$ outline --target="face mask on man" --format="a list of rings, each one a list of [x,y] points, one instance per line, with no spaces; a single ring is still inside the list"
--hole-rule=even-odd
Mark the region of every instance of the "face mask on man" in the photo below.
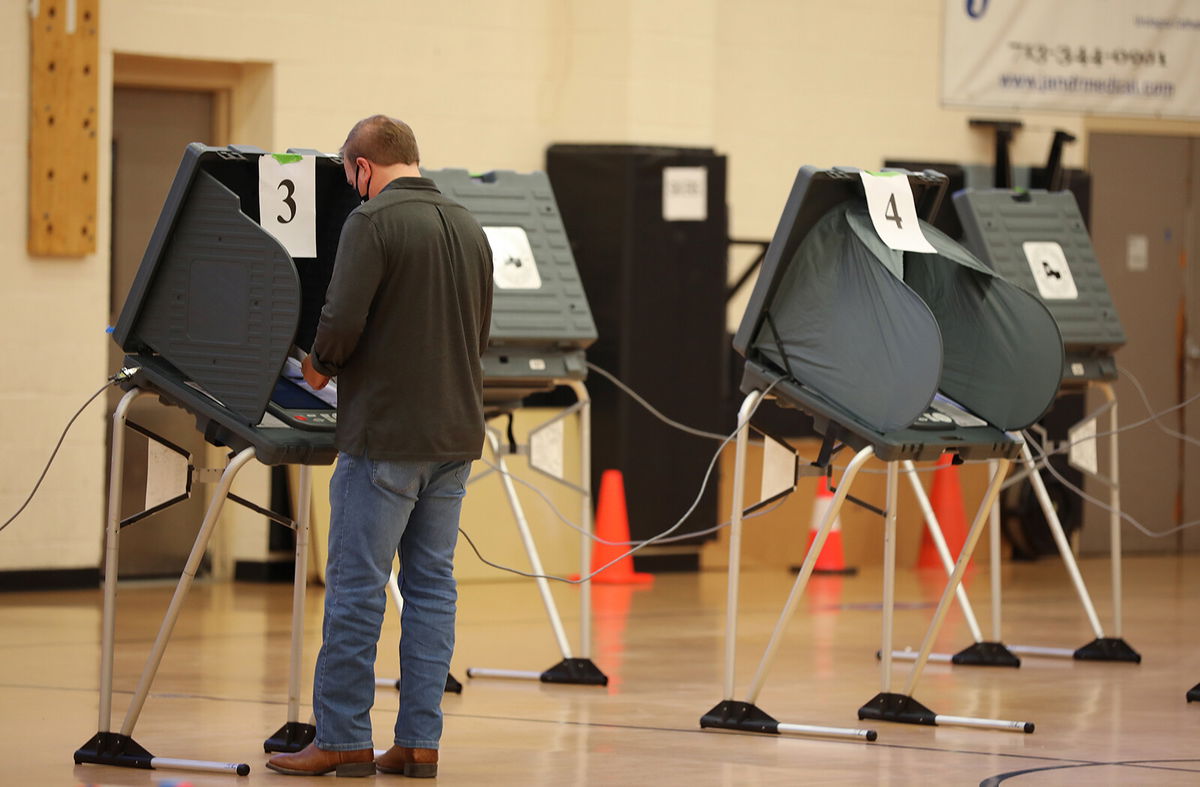
[[[356,160],[355,167],[355,189],[357,194],[360,198],[360,204],[364,204],[369,198],[371,182],[373,178],[373,172],[370,173],[367,184],[367,190],[365,194],[358,191],[360,166]]]

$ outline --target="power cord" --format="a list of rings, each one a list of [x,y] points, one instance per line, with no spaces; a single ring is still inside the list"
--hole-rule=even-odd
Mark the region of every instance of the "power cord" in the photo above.
[[[481,462],[492,470],[529,489],[543,501],[558,520],[569,528],[589,537],[593,542],[611,546],[632,546],[644,543],[640,540],[620,541],[610,541],[588,531],[562,513],[550,497],[537,486],[492,462],[482,458]],[[709,529],[658,539],[659,544],[681,541],[715,533],[731,524],[730,519]],[[751,519],[772,512],[782,504],[785,498],[781,498],[770,505],[750,513],[744,513],[744,519]]]
[[[653,543],[671,543],[717,532],[732,523],[727,521],[708,529],[671,537],[697,506],[706,489],[715,463],[724,447],[734,438],[739,430],[723,435],[694,428],[669,418],[612,373],[591,362],[587,362],[587,367],[611,382],[659,420],[676,429],[695,436],[720,441],[720,445],[709,464],[696,499],[682,518],[669,529],[645,541],[610,541],[586,530],[565,516],[543,491],[533,484],[484,459],[484,464],[499,473],[529,488],[543,500],[562,523],[599,543],[612,546],[630,546],[634,548],[578,581],[549,575],[540,575],[500,565],[485,559],[467,532],[459,529],[479,559],[489,566],[525,577],[551,579],[576,584],[585,581],[614,563]],[[1058,446],[1054,451],[1048,451],[1026,432],[1025,438],[1038,452],[1036,464],[1047,467],[1053,476],[1082,498],[1110,511],[1111,507],[1086,493],[1062,477],[1047,461],[1050,455],[1067,452],[1072,445],[1137,428],[1153,422],[1167,434],[1193,444],[1200,444],[1198,440],[1159,423],[1159,418],[1189,405],[1200,398],[1197,394],[1178,404],[1155,413],[1141,383],[1129,370],[1118,367],[1121,374],[1129,378],[1150,415],[1143,420]],[[1151,531],[1124,512],[1119,512],[1124,519],[1149,537],[1159,538],[1199,524],[1200,521],[1185,523],[1162,533]],[[774,510],[784,501],[780,500],[766,508],[746,515],[744,519],[751,519]],[[915,468],[919,472],[937,472],[938,466]],[[763,394],[760,405],[768,393],[783,377],[772,382]],[[863,468],[862,473],[885,473],[882,469]],[[839,465],[831,465],[836,469],[845,469]]]
[[[1200,393],[1194,395],[1181,403],[1156,414],[1142,385],[1138,379],[1130,370],[1118,365],[1119,372],[1130,381],[1139,395],[1146,410],[1159,429],[1168,435],[1194,445],[1200,446],[1200,440],[1170,428],[1158,421],[1160,417],[1176,410],[1182,409],[1200,398]]]
[[[572,579],[554,575],[533,573],[495,563],[484,557],[469,534],[460,527],[459,531],[467,541],[479,560],[490,567],[528,578],[553,580],[569,584],[580,584],[591,579],[599,573],[650,545],[662,542],[682,526],[699,504],[706,490],[716,463],[727,444],[736,437],[744,426],[748,426],[750,418],[772,388],[784,378],[780,377],[771,382],[747,417],[745,424],[739,424],[729,435],[724,436],[709,462],[696,497],[683,515],[668,529],[649,539],[642,541],[622,554],[578,579]],[[696,535],[688,533],[688,538]]]
[[[685,425],[666,416],[630,387],[610,372],[591,362],[587,362],[587,367],[614,384],[617,388],[625,393],[653,416],[662,422],[678,430],[698,437],[720,441],[725,441],[725,435],[706,431]],[[886,474],[886,469],[868,468],[863,468],[860,472],[868,474]],[[936,472],[939,468],[935,466],[915,468],[917,473],[927,473]],[[832,468],[840,470],[846,469],[844,465],[832,464]]]
[[[722,434],[710,432],[694,428],[673,420],[663,414],[626,384],[611,373],[589,361],[586,366],[610,381],[658,419],[675,428],[686,433],[705,438],[726,442],[730,439]]]
[[[1034,462],[1045,467],[1053,477],[1081,498],[1111,513],[1117,513],[1120,517],[1146,536],[1152,538],[1162,538],[1186,529],[1200,525],[1200,520],[1186,522],[1164,531],[1153,531],[1127,513],[1114,508],[1110,505],[1099,499],[1090,495],[1067,479],[1047,460],[1052,452],[1047,452],[1042,445],[1027,432],[1023,436],[1036,454]]]
[[[139,370],[138,369],[125,367],[107,379],[104,385],[91,395],[69,420],[58,440],[46,464],[28,496],[15,513],[0,525],[0,531],[4,530],[22,513],[32,500],[48,472],[68,432],[76,420],[91,403],[110,387],[126,380]]]

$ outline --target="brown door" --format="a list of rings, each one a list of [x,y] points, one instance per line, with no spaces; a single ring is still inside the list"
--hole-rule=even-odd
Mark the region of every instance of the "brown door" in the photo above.
[[[1095,134],[1089,138],[1089,166],[1093,179],[1092,234],[1096,251],[1129,342],[1115,354],[1121,371],[1116,387],[1121,427],[1145,420],[1150,414],[1135,383],[1140,383],[1154,413],[1169,409],[1199,390],[1197,360],[1188,358],[1188,348],[1196,345],[1197,323],[1196,231],[1200,208],[1197,188],[1200,142],[1187,137]],[[1159,421],[1120,433],[1120,475],[1122,509],[1152,531],[1162,532],[1200,516],[1200,450],[1161,428],[1196,437],[1200,432],[1200,405],[1162,415]],[[1184,530],[1163,538],[1150,538],[1126,523],[1122,535],[1126,551],[1171,551],[1200,546],[1200,531]],[[1103,553],[1108,549],[1107,512],[1088,505],[1081,545],[1084,552]],[[1107,489],[1091,481],[1087,486],[1092,495],[1107,501]],[[1100,403],[1094,395],[1089,406]]]
[[[1186,252],[1186,269],[1188,309],[1184,347],[1185,393],[1187,398],[1200,397],[1200,138],[1192,138],[1190,148],[1190,162],[1189,229]],[[1191,442],[1186,442],[1184,468],[1187,473],[1183,478],[1184,492],[1183,519],[1187,522],[1200,522],[1200,402],[1188,405],[1184,412],[1185,431]],[[1185,529],[1182,539],[1185,549],[1200,550],[1200,526]]]
[[[112,241],[110,307],[110,323],[115,325],[187,143],[209,141],[213,127],[213,95],[205,92],[116,87],[114,91],[113,130]],[[119,572],[121,578],[177,575],[184,565],[204,513],[204,487],[198,487],[192,498],[126,527],[121,534]],[[204,465],[204,444],[191,418],[181,410],[162,406],[153,396],[142,396],[130,411],[129,419],[194,454],[196,464]],[[127,432],[123,493],[123,517],[144,510],[148,443],[139,435]],[[124,357],[116,342],[110,343],[110,368],[117,370]],[[109,416],[120,393],[110,395]]]

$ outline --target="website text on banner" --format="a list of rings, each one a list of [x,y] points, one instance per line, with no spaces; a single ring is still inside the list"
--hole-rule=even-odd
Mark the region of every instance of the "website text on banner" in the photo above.
[[[1189,118],[1200,117],[1200,0],[944,0],[942,100],[945,105],[988,108],[1026,109]]]

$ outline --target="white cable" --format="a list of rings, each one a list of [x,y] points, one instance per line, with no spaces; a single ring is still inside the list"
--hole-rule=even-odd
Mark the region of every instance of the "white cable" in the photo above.
[[[1152,531],[1127,513],[1114,508],[1103,501],[1089,495],[1080,488],[1069,481],[1055,469],[1047,459],[1050,454],[1046,452],[1041,444],[1035,440],[1029,433],[1025,431],[1024,437],[1037,453],[1036,461],[1048,470],[1054,478],[1083,499],[1094,504],[1107,511],[1117,514],[1139,531],[1150,538],[1162,538],[1186,529],[1200,525],[1200,520],[1183,523],[1165,531]]]
[[[579,584],[589,580],[609,567],[652,544],[660,542],[682,526],[699,504],[706,490],[714,468],[725,446],[736,437],[743,427],[740,423],[729,435],[724,437],[711,458],[701,483],[699,491],[689,508],[671,527],[655,536],[644,541],[586,575],[574,580],[559,576],[528,572],[494,563],[485,558],[467,532],[460,527],[459,531],[465,538],[480,561],[491,567],[529,578],[539,578],[563,582],[569,584]],[[762,393],[762,396],[749,415],[751,416],[768,393],[783,377],[775,379]],[[745,425],[749,424],[748,416]]]
[[[673,420],[663,414],[626,384],[619,380],[616,376],[591,362],[587,362],[588,368],[598,373],[610,381],[641,405],[654,416],[665,423],[681,431],[697,436],[720,441],[728,441],[725,435],[702,430],[691,427]]]
[[[88,398],[69,420],[50,455],[46,464],[28,496],[15,513],[0,525],[0,532],[8,527],[27,507],[39,489],[51,466],[69,430],[79,416],[97,397],[112,385],[121,382],[130,377],[139,369],[136,368],[123,368],[107,380],[105,384]]]
[[[657,419],[670,426],[686,433],[705,438],[719,440],[725,440],[725,435],[709,432],[684,425],[666,416],[658,410],[629,386],[621,381],[613,374],[591,362],[587,362],[588,368],[596,372],[610,381],[633,399]],[[926,473],[935,472],[939,469],[938,465],[916,468],[917,473]],[[860,472],[870,474],[886,474],[886,469],[863,468]],[[833,469],[844,470],[845,465],[832,464]]]
[[[666,416],[630,387],[608,371],[589,361],[587,367],[606,378],[660,421],[683,432],[708,439],[720,440],[721,444],[710,462],[702,481],[699,494],[684,516],[670,528],[647,540],[612,542],[586,531],[561,513],[548,496],[531,483],[504,470],[492,462],[481,460],[490,468],[531,489],[546,503],[557,518],[569,527],[588,536],[595,542],[612,546],[630,546],[635,547],[582,579],[574,580],[548,575],[535,574],[499,565],[484,558],[468,534],[460,530],[479,559],[489,566],[530,578],[546,578],[576,584],[590,578],[614,563],[651,544],[686,540],[716,532],[730,525],[728,521],[708,529],[670,537],[696,508],[706,489],[713,467],[722,450],[737,434],[737,430],[727,436],[690,427]],[[1190,443],[1200,445],[1200,441],[1158,423],[1159,418],[1189,405],[1200,398],[1199,393],[1176,405],[1155,414],[1141,384],[1133,374],[1121,366],[1118,371],[1129,378],[1141,397],[1149,415],[1146,419],[1111,430],[1059,445],[1054,451],[1048,452],[1026,433],[1026,439],[1039,451],[1036,463],[1049,469],[1053,476],[1083,498],[1107,510],[1113,510],[1110,506],[1088,495],[1061,476],[1047,461],[1049,456],[1064,453],[1073,445],[1141,427],[1152,421],[1165,433]],[[1117,512],[1137,529],[1150,537],[1157,538],[1200,524],[1200,521],[1183,524],[1162,533],[1151,531],[1124,512]],[[766,509],[746,515],[746,520],[773,511],[781,504],[782,499]],[[937,472],[941,465],[914,468],[919,473]],[[779,377],[765,390],[759,404],[766,398],[766,393],[784,378]],[[864,468],[861,472],[881,474],[887,470]],[[844,469],[843,465],[831,464],[833,469]]]
[[[558,520],[570,528],[588,537],[596,543],[612,546],[633,546],[644,542],[636,540],[624,541],[610,541],[586,530],[565,516],[548,495],[533,483],[518,476],[510,471],[504,470],[498,465],[485,459],[478,460],[494,471],[526,487],[542,499]],[[711,534],[729,526],[732,522],[728,520],[711,528],[661,539],[656,543],[671,543]],[[785,498],[781,498],[769,506],[751,513],[744,513],[743,519],[751,519],[773,511],[781,505]]]
[[[1181,402],[1156,413],[1151,412],[1149,416],[1139,421],[1116,428],[1118,429],[1098,432],[1076,440],[1061,443],[1052,451],[1045,452],[1045,456],[1059,455],[1067,452],[1073,446],[1139,428],[1153,422],[1163,431],[1169,435],[1194,444],[1200,445],[1200,441],[1187,435],[1174,431],[1157,422],[1159,418],[1172,412],[1185,408],[1200,399],[1200,392]],[[1150,404],[1138,382],[1130,375],[1132,381],[1143,397],[1143,402],[1150,412]],[[1084,421],[1092,420],[1095,416],[1087,416]]]
[[[1148,413],[1152,413],[1151,417],[1162,432],[1191,444],[1200,446],[1200,440],[1170,428],[1163,424],[1158,422],[1159,417],[1175,409],[1182,409],[1198,397],[1194,396],[1177,406],[1157,414],[1153,414],[1153,408],[1145,391],[1139,380],[1130,370],[1118,365],[1118,371],[1130,380],[1141,398]]]

